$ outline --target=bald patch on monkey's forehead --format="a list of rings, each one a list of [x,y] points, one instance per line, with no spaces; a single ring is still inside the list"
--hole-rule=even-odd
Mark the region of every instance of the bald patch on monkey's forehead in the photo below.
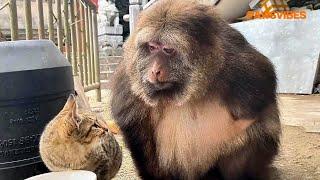
[[[179,47],[179,50],[184,51],[189,51],[188,47],[190,46],[188,37],[185,34],[178,30],[170,29],[169,31],[164,28],[161,29],[152,27],[151,27],[146,26],[139,29],[135,37],[135,45],[141,45],[141,44],[153,41],[157,41],[163,43],[163,44],[172,45],[176,47]]]
[[[175,33],[166,33],[162,34],[162,37],[168,36],[173,42],[180,40],[179,36],[186,37],[181,44],[183,44],[186,42],[194,42],[196,41],[195,45],[213,45],[212,34],[216,33],[216,25],[218,17],[214,12],[214,8],[196,3],[193,1],[179,1],[163,0],[156,3],[152,6],[140,14],[139,19],[137,25],[137,30],[146,27],[151,27],[159,31],[170,31]]]
[[[156,31],[156,29],[151,27],[143,27],[145,28],[141,28],[136,35],[135,42],[135,44],[139,44],[143,43],[148,42],[153,39],[155,31]]]

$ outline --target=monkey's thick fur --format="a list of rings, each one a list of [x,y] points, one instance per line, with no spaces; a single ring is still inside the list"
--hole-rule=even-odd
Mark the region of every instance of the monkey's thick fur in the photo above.
[[[124,59],[114,77],[112,89],[112,113],[123,133],[127,145],[130,150],[140,176],[144,179],[268,179],[269,169],[274,157],[278,152],[279,138],[281,133],[276,96],[276,77],[273,66],[268,59],[252,47],[239,32],[232,28],[215,14],[212,7],[201,5],[195,2],[180,0],[161,0],[141,13],[136,29],[131,34],[124,47],[125,52]],[[159,76],[154,75],[154,71],[161,72]]]

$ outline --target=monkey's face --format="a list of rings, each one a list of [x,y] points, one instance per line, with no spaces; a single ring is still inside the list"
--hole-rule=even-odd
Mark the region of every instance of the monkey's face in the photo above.
[[[140,83],[143,90],[143,94],[148,102],[152,102],[155,103],[160,100],[167,101],[176,101],[184,96],[186,89],[186,87],[190,80],[191,67],[186,57],[183,57],[183,53],[180,49],[178,45],[174,44],[170,44],[164,41],[152,40],[151,41],[145,42],[140,45],[138,49],[139,57],[136,66],[137,73],[139,74],[140,79]]]
[[[205,85],[208,81],[206,75],[208,66],[212,66],[211,59],[206,58],[211,52],[211,31],[209,31],[207,26],[212,24],[211,16],[205,13],[206,8],[201,6],[199,9],[186,9],[186,6],[181,6],[185,11],[178,9],[170,9],[170,4],[159,1],[159,4],[156,4],[148,10],[142,13],[136,30],[130,36],[125,45],[125,61],[133,92],[140,97],[147,103],[151,105],[156,105],[160,102],[171,102],[180,105],[187,101],[192,97],[203,93]]]
[[[132,89],[135,94],[139,96],[147,103],[151,105],[156,105],[160,102],[166,103],[168,102],[172,102],[177,105],[181,105],[187,101],[198,92],[201,92],[200,88],[202,87],[204,70],[201,66],[207,63],[200,63],[204,60],[194,52],[198,51],[197,45],[192,45],[188,37],[180,32],[179,33],[170,31],[166,34],[168,32],[157,32],[153,31],[149,28],[143,28],[137,35],[135,40],[134,53],[129,55],[132,61],[128,62],[128,70],[131,81]],[[161,33],[158,35],[155,39],[155,33]],[[148,38],[148,34],[150,34],[150,38]]]

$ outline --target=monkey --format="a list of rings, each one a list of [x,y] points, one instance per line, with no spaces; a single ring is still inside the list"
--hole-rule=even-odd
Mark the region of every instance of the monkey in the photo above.
[[[277,80],[273,65],[268,58],[259,52],[238,32],[217,15],[214,8],[189,0],[162,0],[140,13],[135,29],[124,44],[124,59],[118,67],[112,81],[111,111],[113,116],[120,128],[140,176],[143,179],[185,179],[189,180],[198,179],[269,179],[272,162],[279,150],[281,128],[276,94]]]

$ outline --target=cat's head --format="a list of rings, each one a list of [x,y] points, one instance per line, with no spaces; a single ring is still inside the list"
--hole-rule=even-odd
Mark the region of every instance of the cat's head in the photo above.
[[[88,108],[83,105],[80,98],[75,95],[71,94],[68,99],[65,105],[56,118],[58,118],[60,122],[65,124],[66,130],[65,132],[67,133],[69,137],[71,137],[75,138],[80,141],[85,141],[89,140],[93,138],[93,136],[99,136],[104,134],[108,132],[107,125],[105,121],[97,117],[97,115]]]

